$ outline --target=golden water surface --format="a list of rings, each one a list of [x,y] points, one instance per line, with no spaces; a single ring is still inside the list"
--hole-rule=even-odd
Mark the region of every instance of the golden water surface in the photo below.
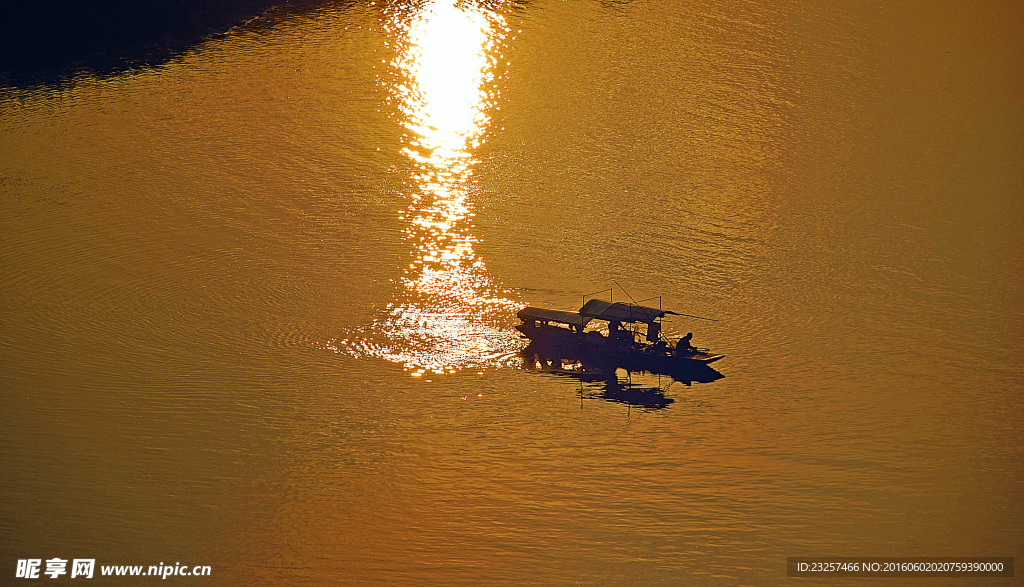
[[[1024,561],[1024,197],[1024,9],[1019,2],[850,3],[470,2],[339,2],[236,28],[162,64],[101,78],[83,74],[66,83],[0,88],[0,577],[13,578],[17,558],[94,558],[102,564],[210,564],[209,584],[771,584],[785,581],[786,556],[1012,556]],[[514,312],[525,305],[570,309],[615,281],[637,299],[661,295],[663,307],[719,320],[672,319],[665,330],[727,355],[715,365],[725,378],[691,386],[648,375],[633,376],[652,403],[615,387],[523,368]]]

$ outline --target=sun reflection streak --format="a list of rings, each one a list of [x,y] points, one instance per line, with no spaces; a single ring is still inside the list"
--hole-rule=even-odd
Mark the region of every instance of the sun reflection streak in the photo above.
[[[414,374],[449,372],[464,368],[475,368],[507,362],[521,346],[516,332],[502,323],[520,305],[495,285],[474,248],[478,241],[472,230],[473,207],[468,188],[475,160],[473,151],[483,143],[494,104],[496,58],[509,31],[502,16],[465,3],[436,0],[418,6],[415,10],[393,9],[384,23],[394,41],[397,56],[390,65],[390,78],[384,82],[408,135],[403,151],[412,164],[415,189],[402,216],[406,223],[406,240],[414,246],[413,259],[402,277],[402,291],[360,344],[363,353],[401,363]],[[352,347],[352,340],[340,342]]]

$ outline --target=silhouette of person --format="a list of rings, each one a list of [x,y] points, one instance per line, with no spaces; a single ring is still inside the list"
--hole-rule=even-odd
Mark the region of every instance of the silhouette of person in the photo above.
[[[632,333],[627,330],[622,328],[620,321],[611,321],[609,324],[609,339],[613,341],[622,342],[633,342],[633,338]]]
[[[696,349],[692,346],[691,341],[692,337],[692,333],[688,333],[682,338],[681,338],[677,344],[677,352],[683,351],[688,352],[694,352]]]

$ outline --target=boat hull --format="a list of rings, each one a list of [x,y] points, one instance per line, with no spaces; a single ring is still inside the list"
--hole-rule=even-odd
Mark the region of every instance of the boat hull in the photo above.
[[[704,368],[725,356],[701,351],[677,354],[665,345],[657,345],[645,343],[631,343],[611,340],[597,332],[580,332],[554,326],[521,324],[516,328],[531,341],[527,354],[536,354],[541,360],[554,361],[576,361],[602,369],[622,368],[634,372],[646,371],[665,374],[684,373],[688,375],[695,369]]]

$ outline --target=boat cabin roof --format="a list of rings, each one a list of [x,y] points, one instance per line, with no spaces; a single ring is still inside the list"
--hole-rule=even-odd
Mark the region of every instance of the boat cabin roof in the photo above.
[[[571,312],[532,307],[528,307],[517,312],[517,317],[524,321],[529,320],[535,320],[565,324],[578,327],[580,329],[584,328],[591,318],[582,316],[576,312]]]
[[[579,314],[586,317],[607,321],[615,321],[631,323],[639,322],[644,323],[651,323],[661,318],[665,315],[676,313],[632,304],[616,303],[594,299],[587,301],[580,310]]]

